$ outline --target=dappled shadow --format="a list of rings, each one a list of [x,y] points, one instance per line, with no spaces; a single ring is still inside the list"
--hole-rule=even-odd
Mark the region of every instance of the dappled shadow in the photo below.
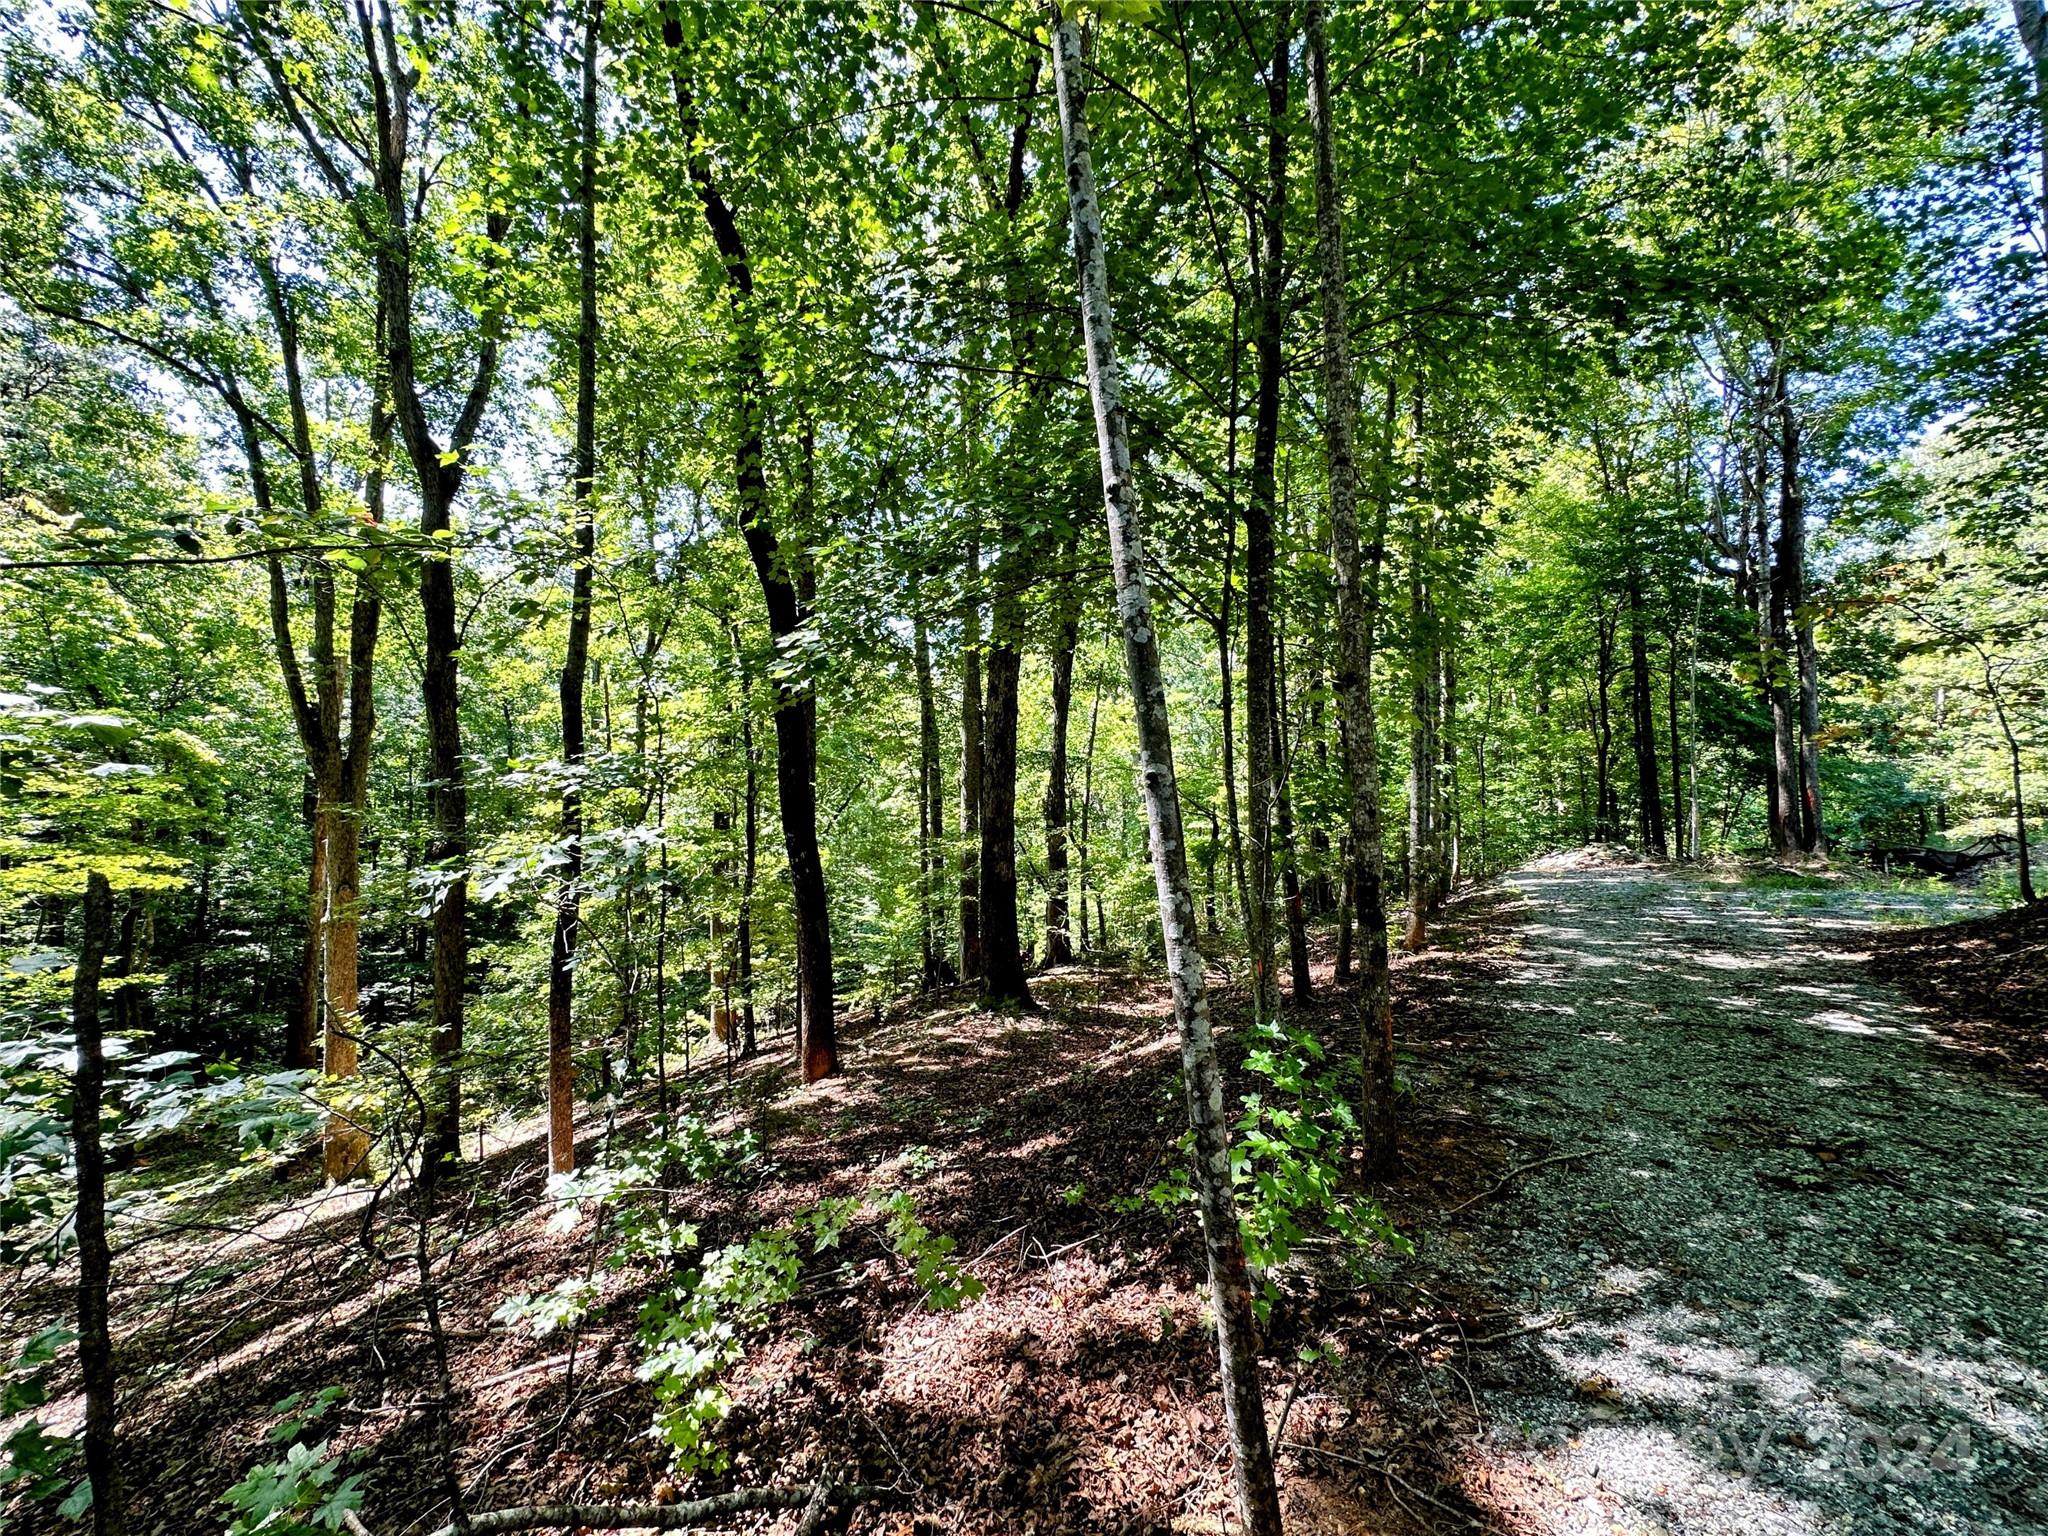
[[[1858,893],[1720,891],[1649,871],[1537,873],[1516,879],[1533,904],[1512,977],[1497,995],[1507,1076],[1489,1089],[1489,1113],[1514,1136],[1582,1153],[1478,1211],[1464,1270],[1514,1307],[1527,1337],[1474,1356],[1493,1432],[1474,1475],[1545,1530],[1636,1528],[1713,1532],[2034,1531],[2048,1512],[2048,1131],[2041,1102],[1929,1050],[1926,1020],[1840,954],[1870,922]]]

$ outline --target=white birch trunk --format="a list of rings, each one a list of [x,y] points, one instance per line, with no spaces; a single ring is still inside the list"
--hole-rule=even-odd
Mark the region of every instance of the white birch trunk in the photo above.
[[[1116,592],[1138,738],[1138,774],[1148,815],[1151,851],[1195,1149],[1195,1175],[1217,1332],[1221,1381],[1241,1515],[1251,1536],[1279,1536],[1280,1507],[1259,1382],[1251,1290],[1234,1200],[1221,1078],[1211,1032],[1197,920],[1174,777],[1169,715],[1141,550],[1140,522],[1115,353],[1104,240],[1083,107],[1080,38],[1074,23],[1055,10],[1050,21],[1089,383],[1096,427]]]

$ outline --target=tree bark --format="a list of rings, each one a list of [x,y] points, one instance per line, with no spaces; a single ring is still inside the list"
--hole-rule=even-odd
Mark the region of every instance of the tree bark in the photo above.
[[[1275,745],[1279,732],[1275,693],[1275,642],[1273,620],[1277,494],[1276,469],[1281,400],[1286,277],[1284,239],[1288,145],[1286,118],[1290,74],[1291,8],[1283,3],[1276,12],[1274,45],[1267,72],[1267,180],[1258,207],[1253,272],[1256,291],[1254,433],[1249,495],[1245,507],[1246,546],[1245,647],[1249,889],[1247,939],[1252,963],[1255,1017],[1264,1022],[1277,1014],[1279,988],[1272,968],[1275,933]]]
[[[1291,997],[1297,1006],[1311,999],[1312,984],[1307,941],[1307,925],[1292,808],[1291,781],[1292,754],[1286,740],[1286,727],[1292,716],[1288,700],[1284,629],[1276,643],[1275,690],[1275,739],[1273,745],[1275,772],[1275,844],[1279,861],[1284,913],[1288,936]]]
[[[1417,453],[1417,490],[1411,519],[1408,570],[1410,698],[1410,746],[1407,788],[1408,812],[1408,917],[1403,946],[1412,953],[1422,950],[1427,944],[1427,917],[1433,906],[1435,821],[1434,682],[1436,667],[1433,620],[1424,565],[1425,534],[1422,487],[1423,400],[1418,388],[1414,409]]]
[[[944,797],[935,693],[927,628],[921,610],[913,614],[913,656],[919,708],[919,770],[921,985],[927,991],[943,983],[946,966],[940,953],[938,888],[944,843]]]
[[[744,540],[763,595],[770,635],[780,648],[798,635],[808,617],[793,580],[794,565],[773,528],[766,475],[765,399],[769,385],[753,302],[754,276],[748,249],[715,177],[688,84],[679,69],[671,75],[680,124],[689,147],[688,172],[725,271],[737,328],[735,379],[740,428],[735,461],[735,484]],[[815,696],[803,681],[783,675],[776,680],[776,769],[779,809],[790,879],[797,940],[799,1062],[805,1083],[837,1072],[832,946],[828,898],[817,834],[816,790]],[[664,19],[664,42],[673,51],[683,47],[682,22],[670,11]]]
[[[100,1013],[100,973],[110,937],[112,897],[107,878],[96,870],[88,875],[80,946],[72,990],[72,1019],[76,1053],[71,1099],[77,1191],[76,1234],[79,1269],[79,1352],[86,1402],[83,1440],[88,1477],[92,1491],[91,1517],[94,1536],[120,1536],[125,1526],[125,1503],[116,1442],[116,1380],[109,1312],[111,1253],[106,1231],[106,1158],[100,1135],[105,1066]]]
[[[1783,573],[1784,599],[1792,634],[1799,718],[1799,739],[1797,765],[1799,845],[1805,853],[1822,851],[1826,844],[1818,776],[1819,703],[1817,649],[1806,587],[1806,505],[1800,466],[1802,439],[1790,394],[1788,372],[1782,365],[1777,372],[1777,408],[1781,433],[1781,453],[1779,561]]]
[[[1363,1072],[1361,1127],[1367,1172],[1385,1173],[1398,1157],[1376,714],[1372,693],[1372,626],[1378,555],[1360,550],[1355,449],[1356,389],[1350,352],[1342,215],[1338,188],[1322,0],[1310,0],[1305,12],[1311,113],[1314,135],[1323,350],[1323,408],[1338,622],[1335,686],[1347,803],[1343,919],[1347,936],[1353,911],[1357,913],[1360,968],[1358,1031]]]
[[[1017,576],[1009,550],[998,562],[1001,586],[994,603],[991,642],[987,654],[983,742],[979,877],[983,1002],[998,1006],[1029,1006],[1031,1001],[1023,961],[1016,868],[1015,813],[1021,655],[1019,644],[1022,617],[1012,585]]]
[[[1640,572],[1630,571],[1627,581],[1631,668],[1631,723],[1637,776],[1638,824],[1645,852],[1660,861],[1669,857],[1656,752],[1654,706],[1647,648],[1647,630]]]
[[[981,819],[984,770],[984,735],[980,600],[977,588],[980,579],[979,532],[970,534],[964,569],[966,597],[963,607],[961,670],[961,843],[959,877],[960,980],[979,982],[983,971],[983,946],[979,902],[980,891]]]
[[[1045,916],[1045,965],[1050,966],[1070,964],[1074,953],[1070,929],[1069,863],[1067,841],[1068,804],[1067,764],[1073,666],[1078,639],[1078,619],[1071,609],[1064,615],[1052,659],[1052,716],[1049,764],[1043,807],[1048,891]],[[1213,857],[1209,866],[1213,883]]]
[[[1240,1514],[1251,1536],[1280,1536],[1281,1513],[1259,1382],[1250,1282],[1236,1212],[1221,1076],[1214,1047],[1173,763],[1170,720],[1143,561],[1138,507],[1114,346],[1103,234],[1082,104],[1080,39],[1074,21],[1056,11],[1051,18],[1055,71],[1084,336],[1119,614],[1130,681],[1159,910],[1181,1049],[1224,1402]]]
[[[575,558],[566,653],[558,684],[564,781],[559,822],[564,854],[549,971],[548,1101],[550,1166],[554,1173],[571,1173],[576,1165],[574,1121],[576,1078],[573,1029],[574,965],[579,932],[584,828],[581,779],[585,758],[584,696],[588,661],[594,557],[595,414],[598,331],[596,215],[596,171],[598,124],[598,54],[604,0],[588,0],[580,72],[579,224],[577,233],[579,310],[576,337],[576,398],[572,527]]]

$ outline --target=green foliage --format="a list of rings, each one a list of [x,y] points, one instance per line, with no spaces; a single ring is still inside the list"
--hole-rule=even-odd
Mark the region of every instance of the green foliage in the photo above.
[[[341,1475],[342,1455],[332,1450],[329,1441],[311,1445],[295,1440],[281,1460],[257,1465],[220,1499],[236,1513],[227,1528],[228,1536],[255,1536],[258,1532],[279,1536],[309,1536],[341,1529],[344,1515],[361,1507],[363,1474]]]
[[[1380,1252],[1413,1253],[1412,1242],[1396,1230],[1376,1200],[1349,1187],[1349,1151],[1359,1126],[1351,1101],[1356,1072],[1324,1067],[1325,1050],[1309,1031],[1276,1020],[1257,1027],[1260,1043],[1247,1054],[1246,1067],[1272,1084],[1275,1097],[1257,1093],[1243,1096],[1230,1151],[1244,1250],[1259,1287],[1253,1308],[1263,1323],[1281,1294],[1274,1275],[1306,1240],[1327,1237],[1361,1270]],[[1126,1210],[1150,1205],[1164,1213],[1192,1204],[1197,1197],[1184,1164],[1138,1197],[1121,1202]],[[1177,1144],[1184,1159],[1192,1154],[1192,1133],[1184,1133]]]

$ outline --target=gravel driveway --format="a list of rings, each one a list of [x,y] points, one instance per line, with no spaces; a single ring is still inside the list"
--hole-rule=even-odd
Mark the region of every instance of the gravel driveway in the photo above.
[[[1562,862],[1513,877],[1531,905],[1508,981],[1483,1000],[1501,1010],[1501,1037],[1486,1112],[1534,1158],[1583,1150],[1584,1158],[1533,1170],[1511,1190],[1461,1216],[1451,1261],[1520,1312],[1528,1337],[1497,1349],[1477,1388],[1490,1422],[1489,1469],[1549,1531],[1715,1533],[2048,1532],[2048,1103],[1933,1051],[1909,1004],[1847,959],[1863,929],[1916,898],[1863,891],[1755,891],[1642,868],[1574,868]]]

